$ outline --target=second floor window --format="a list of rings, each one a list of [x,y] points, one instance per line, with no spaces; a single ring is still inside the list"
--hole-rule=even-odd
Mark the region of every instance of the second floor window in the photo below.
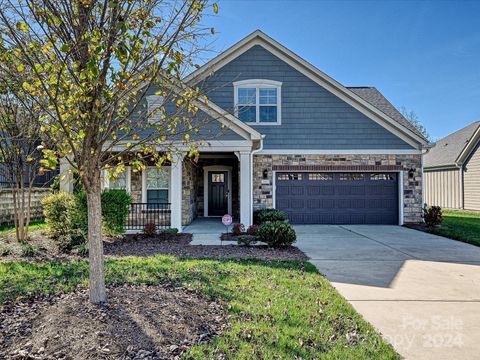
[[[242,80],[234,83],[235,95],[235,115],[241,120],[247,123],[256,124],[280,124],[281,120],[281,83],[276,81],[268,80]]]

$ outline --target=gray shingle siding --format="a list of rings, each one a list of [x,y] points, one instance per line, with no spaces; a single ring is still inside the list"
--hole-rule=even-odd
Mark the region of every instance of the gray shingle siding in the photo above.
[[[198,133],[191,131],[184,130],[183,124],[179,124],[177,131],[178,136],[169,136],[169,141],[178,138],[182,138],[184,134],[189,133],[191,140],[197,141],[206,140],[245,140],[242,136],[231,130],[226,128],[222,128],[221,123],[216,119],[200,110],[193,118],[191,114],[186,114],[187,117],[191,118],[191,123],[193,127],[198,127],[199,131]],[[172,102],[170,102],[165,105],[165,110],[167,114],[178,115],[176,105]],[[144,118],[136,112],[147,110],[146,99],[142,99],[141,103],[138,106],[137,111],[131,116],[134,118]],[[153,87],[147,91],[146,95],[153,95],[158,88],[159,87]],[[138,135],[147,137],[147,132],[150,133],[150,130],[145,130]]]
[[[206,89],[209,99],[224,109],[233,113],[234,103],[234,94],[233,81],[252,79],[264,79],[282,81],[282,124],[278,126],[251,125],[258,131],[266,135],[264,149],[308,149],[323,150],[348,149],[352,150],[371,149],[413,149],[410,145],[358,111],[259,45],[256,45],[218,70],[201,84]]]

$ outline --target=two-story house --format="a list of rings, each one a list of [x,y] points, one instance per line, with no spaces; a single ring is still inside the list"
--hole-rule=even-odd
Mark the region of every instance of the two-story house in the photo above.
[[[134,203],[151,204],[168,204],[171,226],[180,229],[197,217],[216,217],[229,213],[246,225],[252,224],[252,210],[260,208],[274,208],[284,211],[293,224],[399,224],[421,221],[422,203],[422,153],[429,143],[418,130],[401,115],[379,91],[371,87],[345,87],[262,32],[257,30],[202,66],[184,80],[190,85],[208,88],[209,106],[202,109],[217,122],[218,126],[209,125],[209,132],[203,133],[208,143],[200,147],[200,156],[196,162],[179,156],[169,167],[148,167],[141,173],[132,173],[128,167],[123,177],[106,186],[124,188],[131,192]],[[213,134],[209,140],[207,133]]]

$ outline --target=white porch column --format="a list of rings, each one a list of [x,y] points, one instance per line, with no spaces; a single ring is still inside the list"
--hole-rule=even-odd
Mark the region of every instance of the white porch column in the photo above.
[[[252,196],[251,173],[251,156],[250,152],[240,152],[239,156],[240,162],[240,179],[239,183],[240,191],[240,222],[247,227],[252,224],[251,214],[252,204]]]
[[[182,181],[182,173],[183,155],[174,155],[170,173],[171,177],[170,182],[170,188],[171,196],[170,194],[171,212],[171,228],[177,228],[181,233],[182,229],[182,194],[183,190]]]
[[[73,183],[73,177],[72,168],[70,164],[66,158],[60,158],[60,191],[69,193],[73,193],[74,188]]]

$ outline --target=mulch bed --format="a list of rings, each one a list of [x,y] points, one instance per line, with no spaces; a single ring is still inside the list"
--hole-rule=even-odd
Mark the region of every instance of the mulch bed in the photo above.
[[[165,286],[153,286],[126,285],[108,288],[108,305],[98,306],[90,305],[87,289],[54,297],[48,297],[35,300],[17,302],[6,307],[0,313],[0,359],[153,359],[177,359],[193,345],[208,341],[228,326],[228,318],[223,311],[224,304],[208,300],[189,290]]]
[[[304,253],[294,246],[278,249],[270,248],[263,245],[256,245],[251,247],[232,245],[190,245],[192,234],[183,233],[179,234],[161,234],[153,236],[147,236],[142,234],[113,238],[104,239],[104,254],[110,257],[133,256],[150,256],[160,254],[198,258],[251,258],[269,260],[290,260],[303,261],[309,259]],[[0,256],[0,261],[24,260],[37,262],[44,261],[62,261],[79,260],[84,258],[74,253],[68,254],[60,253],[54,241],[48,238],[45,231],[34,231],[29,242],[36,250],[35,256],[25,256],[21,254],[19,243],[12,239],[6,244],[14,249],[9,255]],[[233,244],[236,239],[231,239]]]
[[[431,233],[432,227],[428,227],[426,224],[422,223],[417,223],[419,224],[404,224],[403,226],[408,228],[424,232],[429,233]]]
[[[224,241],[237,241],[237,235],[233,235],[230,231],[229,233],[222,233],[220,237],[221,240]],[[245,233],[241,235],[246,235],[246,233]]]
[[[190,245],[192,234],[178,234],[176,235],[167,235],[166,239],[163,235],[158,235],[154,237],[147,237],[143,235],[129,235],[124,238],[113,239],[111,242],[105,242],[105,254],[109,256],[151,256],[157,254],[163,254],[188,257],[201,258],[250,258],[270,260],[294,260],[301,261],[308,260],[307,256],[297,248],[292,246],[286,248],[276,249],[261,245],[251,247],[232,245]]]

